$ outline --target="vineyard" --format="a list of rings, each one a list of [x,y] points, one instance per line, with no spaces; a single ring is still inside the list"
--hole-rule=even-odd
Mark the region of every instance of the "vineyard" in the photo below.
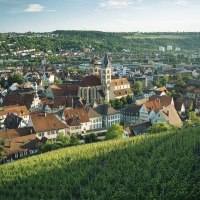
[[[172,133],[134,137],[134,138],[97,143],[67,148],[35,156],[4,165],[0,166],[0,199],[5,200],[96,200],[130,200],[139,199],[143,200],[160,199],[164,200],[167,199],[199,199],[200,195],[200,129],[192,128]]]

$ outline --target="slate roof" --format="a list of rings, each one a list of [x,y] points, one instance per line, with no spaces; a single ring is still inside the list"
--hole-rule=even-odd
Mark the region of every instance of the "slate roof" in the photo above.
[[[133,115],[138,114],[142,106],[143,105],[127,105],[129,106],[125,107],[126,108],[122,110],[122,113],[128,115],[126,114],[130,115]]]
[[[134,136],[143,134],[147,133],[147,130],[149,126],[150,128],[151,124],[150,122],[144,122],[142,123],[133,125],[129,125],[125,127],[125,130],[128,131],[129,134]]]
[[[88,111],[87,111],[89,119],[90,118],[96,118],[103,117],[98,113],[94,110],[94,109],[90,107]]]
[[[113,115],[119,113],[119,111],[118,111],[106,104],[102,104],[104,105],[100,105],[97,107],[93,109],[99,114],[102,115],[106,116],[104,115]]]

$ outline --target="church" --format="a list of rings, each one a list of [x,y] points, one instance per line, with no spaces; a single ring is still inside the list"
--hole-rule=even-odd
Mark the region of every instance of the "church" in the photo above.
[[[95,103],[99,104],[105,101],[105,102],[109,102],[111,100],[119,99],[123,97],[130,96],[134,95],[133,94],[132,90],[131,90],[129,81],[125,78],[112,79],[112,75],[111,60],[108,55],[107,53],[102,60],[101,62],[94,58],[91,62],[92,66],[92,73],[84,78],[80,84],[78,88],[78,96],[82,97],[86,102],[88,104],[92,103],[91,104]]]

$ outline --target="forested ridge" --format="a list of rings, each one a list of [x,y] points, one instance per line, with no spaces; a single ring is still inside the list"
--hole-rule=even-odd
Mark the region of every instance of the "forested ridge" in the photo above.
[[[110,51],[111,52],[118,52],[124,49],[128,49],[132,51],[146,50],[150,51],[154,51],[158,49],[158,46],[162,46],[171,45],[175,47],[177,46],[182,49],[191,50],[198,50],[200,47],[200,33],[121,33],[111,32],[89,31],[56,31],[48,33],[26,33],[22,34],[18,33],[14,33],[0,34],[0,41],[3,41],[0,46],[0,53],[10,53],[10,47],[6,44],[14,44],[11,49],[15,50],[23,48],[34,48],[38,51],[46,51],[50,50],[53,52],[58,52],[62,49],[67,50],[73,49],[82,51],[86,48],[92,47],[98,52]]]
[[[200,141],[199,128],[188,128],[186,129],[168,133],[134,137],[129,139],[121,139],[66,148],[35,156],[0,166],[0,199],[14,199],[18,200],[39,199],[89,199],[93,200],[96,199],[100,200],[111,199],[115,200],[120,199],[126,200],[135,199],[198,199],[200,195]]]

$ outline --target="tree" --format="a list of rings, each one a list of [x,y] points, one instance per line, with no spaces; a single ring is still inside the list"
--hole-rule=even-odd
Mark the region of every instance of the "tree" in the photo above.
[[[123,103],[120,99],[116,99],[115,102],[115,108],[118,109],[122,108],[123,104]]]
[[[125,97],[123,97],[119,100],[121,100],[123,104],[127,104],[127,98]]]
[[[5,78],[4,77],[0,77],[0,85],[3,89],[5,86]]]
[[[109,102],[111,105],[111,107],[115,107],[115,100],[110,100]]]
[[[62,84],[62,80],[58,78],[54,81],[54,83],[55,85]]]
[[[136,94],[140,94],[142,91],[143,85],[142,87],[142,82],[141,81],[137,81],[134,85],[134,91]]]
[[[166,122],[157,122],[157,123],[153,125],[147,129],[147,132],[152,134],[156,133],[169,131],[173,130],[173,127],[166,124]]]
[[[2,158],[2,153],[4,149],[3,144],[4,146],[4,141],[1,137],[0,140],[0,162]]]
[[[90,143],[99,141],[98,140],[98,138],[96,134],[95,133],[91,133],[91,134],[85,136],[84,139],[85,143]]]
[[[61,146],[69,146],[70,144],[70,137],[68,136],[64,136],[64,133],[60,133],[57,137],[57,142],[55,143],[61,143]]]
[[[125,98],[127,99],[127,103],[130,104],[133,102],[133,98],[129,95]]]
[[[169,80],[169,76],[166,75],[165,74],[161,80],[161,81],[162,86],[166,86],[165,85]]]
[[[194,111],[192,112],[190,112],[189,115],[189,119],[185,121],[184,126],[186,127],[188,127],[195,126],[193,127],[198,126],[200,125],[200,117],[198,117]]]
[[[124,127],[119,124],[115,124],[111,126],[108,130],[106,134],[105,139],[108,140],[120,138],[122,138],[122,135],[124,131],[123,128]]]
[[[77,136],[75,135],[74,135],[70,137],[70,145],[73,146],[79,144],[79,140]]]
[[[20,74],[18,73],[16,74],[11,75],[13,76],[8,77],[8,83],[10,87],[13,83],[18,83],[20,85],[24,83],[25,81],[24,77]]]

